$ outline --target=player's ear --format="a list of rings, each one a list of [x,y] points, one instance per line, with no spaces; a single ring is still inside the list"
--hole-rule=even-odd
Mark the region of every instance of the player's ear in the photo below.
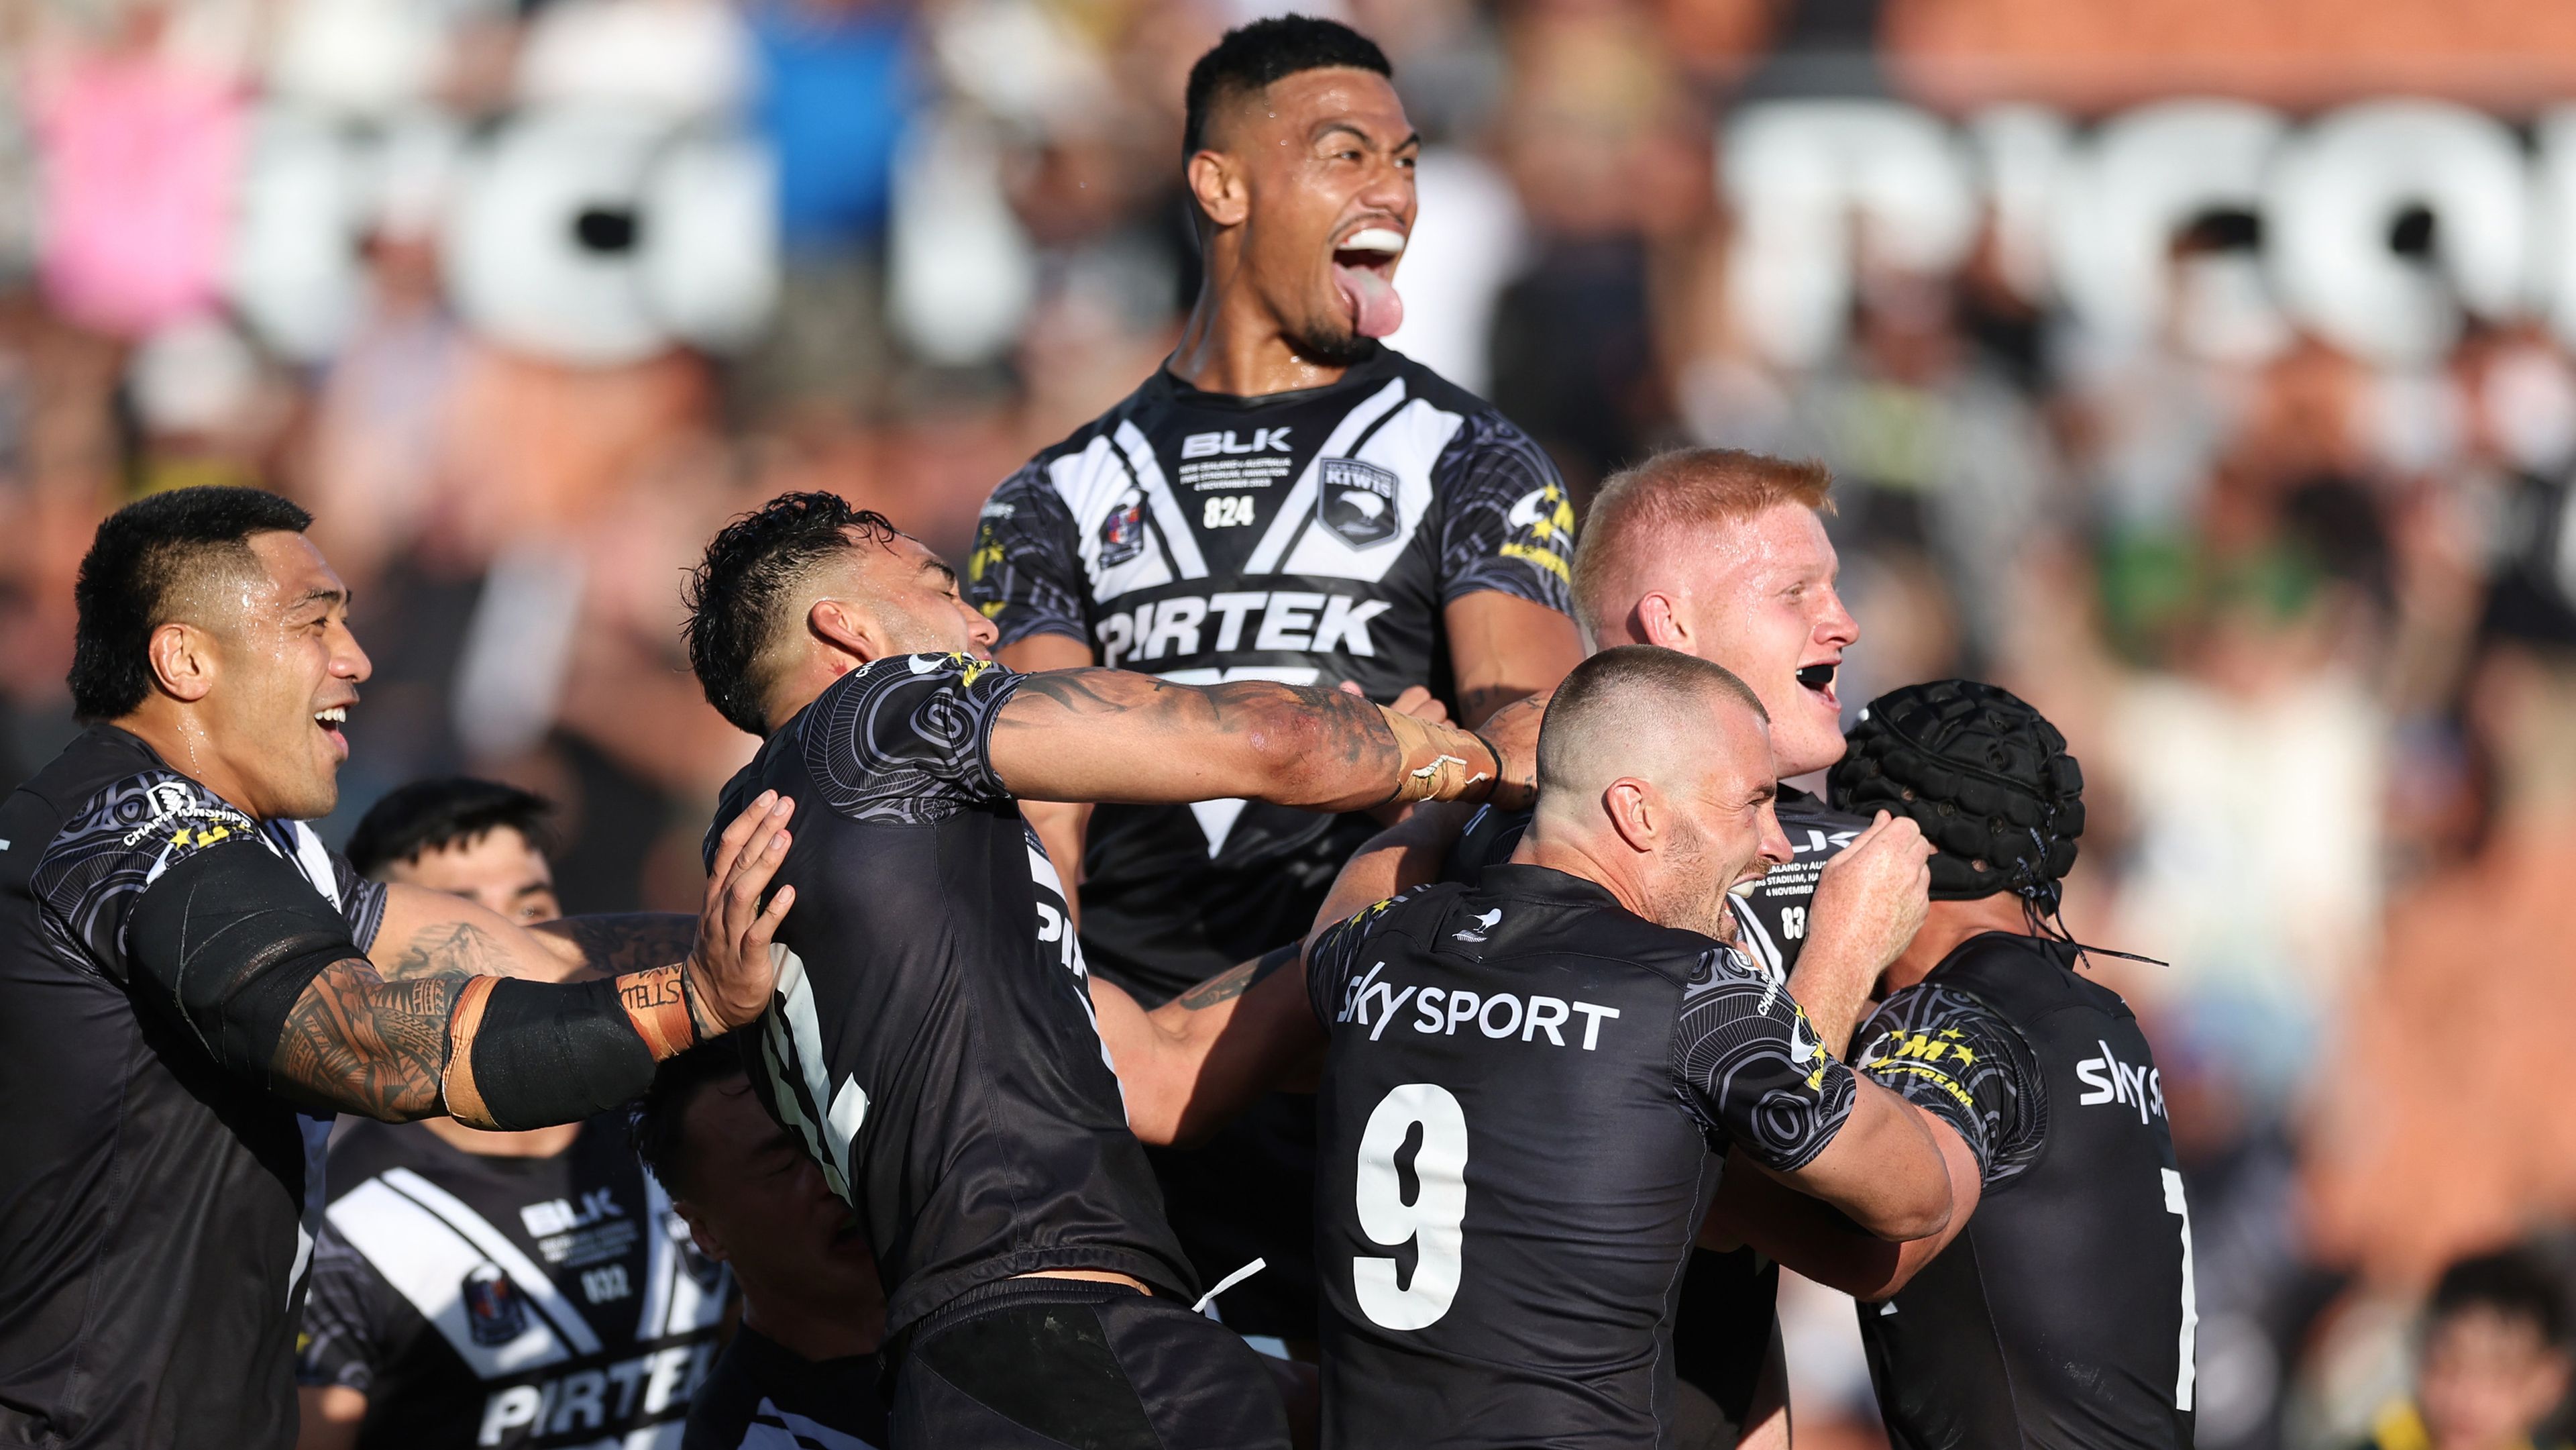
[[[1621,777],[1605,787],[1603,798],[1604,809],[1613,829],[1632,850],[1642,854],[1653,852],[1660,839],[1664,804],[1659,793],[1650,783],[1634,777]]]
[[[1632,613],[1632,627],[1639,642],[1687,652],[1692,634],[1683,621],[1675,601],[1669,594],[1656,591],[1644,594]]]
[[[194,703],[205,698],[212,688],[218,671],[211,635],[194,625],[173,621],[157,626],[148,640],[147,654],[156,682],[162,691],[184,703]]]
[[[697,1215],[691,1206],[684,1201],[675,1199],[672,1206],[689,1228],[691,1239],[700,1251],[710,1260],[721,1263],[730,1262],[730,1255],[720,1236]]]
[[[887,637],[871,611],[859,608],[844,600],[827,597],[816,600],[809,608],[807,619],[809,632],[826,646],[854,657],[857,664],[864,664],[892,653]]]
[[[1248,181],[1241,166],[1228,154],[1212,150],[1201,150],[1190,158],[1186,167],[1187,183],[1202,213],[1218,228],[1241,225],[1249,213]]]

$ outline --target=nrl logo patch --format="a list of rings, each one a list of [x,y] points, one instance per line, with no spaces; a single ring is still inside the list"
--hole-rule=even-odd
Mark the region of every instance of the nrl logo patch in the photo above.
[[[1394,537],[1400,521],[1396,500],[1397,478],[1391,471],[1370,463],[1348,458],[1319,459],[1318,522],[1352,547],[1364,547]]]
[[[1114,568],[1142,555],[1146,545],[1146,506],[1140,492],[1130,489],[1116,504],[1100,526],[1098,533],[1100,548],[1099,563],[1102,568]]]
[[[488,1347],[506,1345],[520,1336],[526,1328],[528,1311],[525,1297],[504,1271],[488,1261],[469,1271],[459,1288],[469,1331],[475,1343]]]

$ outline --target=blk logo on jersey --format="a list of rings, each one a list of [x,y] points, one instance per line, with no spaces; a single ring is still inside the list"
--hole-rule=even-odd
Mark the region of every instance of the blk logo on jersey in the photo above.
[[[1289,435],[1292,428],[1284,426],[1273,428],[1255,428],[1248,441],[1239,441],[1235,430],[1189,434],[1183,439],[1181,457],[1186,460],[1222,455],[1237,455],[1273,450],[1283,453],[1290,452]]]
[[[469,1332],[475,1344],[495,1347],[511,1343],[525,1331],[528,1311],[525,1298],[504,1271],[487,1261],[468,1272],[460,1289]]]
[[[1101,567],[1110,568],[1127,563],[1140,556],[1146,547],[1146,505],[1140,492],[1130,489],[1102,522],[1098,532]]]
[[[1396,533],[1400,522],[1396,500],[1398,481],[1393,471],[1355,459],[1319,459],[1318,522],[1350,545],[1362,547],[1388,539]]]

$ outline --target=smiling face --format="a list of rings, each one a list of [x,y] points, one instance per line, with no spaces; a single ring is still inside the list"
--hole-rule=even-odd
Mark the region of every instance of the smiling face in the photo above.
[[[1699,528],[1688,546],[1675,548],[1650,594],[1664,598],[1676,636],[1651,640],[1723,665],[1750,685],[1769,713],[1777,773],[1783,779],[1831,766],[1844,752],[1835,678],[1845,650],[1858,640],[1858,628],[1837,594],[1838,557],[1816,512],[1802,505],[1784,502],[1747,517]]]
[[[1294,73],[1258,90],[1231,95],[1211,114],[1206,149],[1189,159],[1188,180],[1212,228],[1210,281],[1249,289],[1298,355],[1313,363],[1346,364],[1366,355],[1367,340],[1392,334],[1403,318],[1393,276],[1416,217],[1415,163],[1421,145],[1388,78],[1372,72],[1343,66]]]
[[[337,770],[349,753],[341,727],[372,667],[348,628],[348,590],[312,543],[301,533],[262,532],[247,541],[254,567],[209,576],[155,638],[156,668],[169,648],[199,650],[189,749],[209,751],[226,770],[241,798],[235,802],[262,819],[311,819],[327,815],[337,803]],[[173,760],[179,768],[202,775],[209,761]]]
[[[686,1156],[688,1192],[674,1202],[703,1252],[734,1267],[757,1317],[791,1312],[850,1323],[873,1318],[872,1338],[881,1333],[883,1302],[874,1256],[848,1205],[830,1190],[812,1156],[759,1105],[747,1080],[736,1077],[714,1082],[689,1101],[681,1129]]]

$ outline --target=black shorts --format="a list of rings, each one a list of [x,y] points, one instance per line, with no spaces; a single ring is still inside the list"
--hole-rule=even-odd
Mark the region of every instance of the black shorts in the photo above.
[[[896,1375],[891,1419],[893,1450],[1239,1450],[1287,1450],[1290,1435],[1277,1388],[1257,1356],[1235,1333],[1173,1301],[1154,1298],[1124,1286],[1057,1279],[1016,1279],[971,1290],[915,1327]]]
[[[1311,1094],[1273,1092],[1215,1132],[1203,1145],[1185,1149],[1148,1147],[1147,1154],[1163,1192],[1166,1219],[1203,1283],[1212,1285],[1258,1257],[1267,1267],[1220,1297],[1215,1307],[1224,1324],[1238,1332],[1312,1343],[1319,1337],[1320,1292],[1314,1260],[1316,1097]]]

